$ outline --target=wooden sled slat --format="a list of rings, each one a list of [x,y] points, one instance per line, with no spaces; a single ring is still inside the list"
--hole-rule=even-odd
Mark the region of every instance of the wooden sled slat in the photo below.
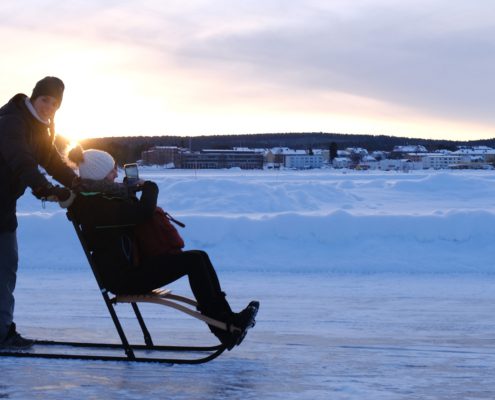
[[[173,308],[184,313],[189,315],[210,325],[226,331],[237,329],[237,328],[230,326],[226,323],[209,317],[195,310],[193,310],[177,302],[182,302],[193,306],[197,306],[197,302],[184,296],[173,295],[171,289],[158,289],[146,294],[134,295],[117,295],[111,299],[111,302],[115,304],[120,303],[150,303],[162,305]]]

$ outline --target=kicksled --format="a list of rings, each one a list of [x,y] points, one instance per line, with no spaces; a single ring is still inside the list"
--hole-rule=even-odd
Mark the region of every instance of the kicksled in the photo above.
[[[173,364],[199,364],[208,362],[218,357],[227,349],[226,345],[220,344],[213,346],[185,346],[155,345],[137,303],[149,303],[165,306],[186,314],[205,323],[226,331],[238,329],[226,323],[210,318],[196,310],[197,304],[195,300],[182,296],[173,294],[170,289],[157,289],[149,293],[141,295],[112,295],[104,286],[92,258],[92,254],[85,241],[80,225],[67,213],[68,218],[72,222],[78,237],[88,261],[117,332],[121,343],[99,343],[35,340],[33,346],[26,350],[0,350],[0,356],[28,358],[87,360],[141,362],[149,362]],[[117,304],[130,304],[143,335],[144,344],[131,344],[128,340],[115,308]],[[194,353],[195,357],[187,356]]]

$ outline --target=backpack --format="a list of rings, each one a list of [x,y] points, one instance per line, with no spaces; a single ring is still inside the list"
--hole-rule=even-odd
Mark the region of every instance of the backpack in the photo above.
[[[144,222],[135,226],[134,231],[135,250],[133,254],[137,254],[138,260],[134,260],[135,265],[145,258],[156,256],[163,254],[177,254],[181,253],[184,246],[184,242],[177,230],[171,222],[172,221],[183,228],[184,224],[174,219],[160,207],[156,207],[151,218]]]

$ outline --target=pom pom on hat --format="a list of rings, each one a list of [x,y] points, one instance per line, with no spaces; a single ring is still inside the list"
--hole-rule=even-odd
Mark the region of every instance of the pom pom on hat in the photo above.
[[[113,157],[108,153],[104,151],[93,149],[83,151],[84,160],[78,164],[80,177],[84,179],[99,180],[103,179],[112,171],[115,166],[115,161]]]
[[[65,87],[63,82],[58,78],[49,76],[44,78],[37,82],[34,88],[31,96],[31,100],[34,101],[37,97],[42,96],[50,96],[56,98],[60,103],[62,102],[63,94]]]

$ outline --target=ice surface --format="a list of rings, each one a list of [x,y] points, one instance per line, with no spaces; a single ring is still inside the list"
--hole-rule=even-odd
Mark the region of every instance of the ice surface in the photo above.
[[[495,395],[495,351],[493,307],[495,277],[489,276],[457,275],[360,275],[230,272],[220,271],[220,278],[235,308],[243,307],[252,297],[262,302],[256,327],[250,331],[243,344],[208,364],[197,366],[174,366],[124,363],[0,358],[0,397],[12,399],[146,399],[150,397],[177,399],[492,399]],[[18,292],[17,321],[26,335],[51,339],[101,341],[117,341],[117,336],[89,273],[79,271],[65,272],[45,270],[23,272]],[[150,327],[155,340],[168,344],[212,344],[213,340],[207,330],[197,322],[157,306],[143,307],[144,316],[151,316]],[[116,307],[133,341],[138,342],[140,337],[125,304]],[[186,284],[173,285],[175,292],[187,293]]]
[[[160,187],[160,205],[188,225],[182,232],[188,248],[203,248],[210,253],[232,304],[238,310],[253,298],[262,301],[257,324],[242,345],[208,364],[199,366],[172,366],[140,364],[1,358],[0,363],[0,398],[69,399],[147,399],[153,397],[181,399],[495,399],[495,321],[493,317],[495,240],[495,175],[488,171],[390,173],[315,171],[163,171],[151,167],[140,174],[157,181]],[[61,340],[118,341],[113,326],[64,212],[49,204],[44,211],[29,193],[19,202],[19,238],[21,261],[16,299],[16,322],[25,336]],[[214,344],[214,339],[200,323],[156,306],[142,307],[155,337],[168,344]],[[141,340],[126,305],[117,308],[134,342]],[[169,286],[177,293],[190,294],[187,282],[180,281]]]

